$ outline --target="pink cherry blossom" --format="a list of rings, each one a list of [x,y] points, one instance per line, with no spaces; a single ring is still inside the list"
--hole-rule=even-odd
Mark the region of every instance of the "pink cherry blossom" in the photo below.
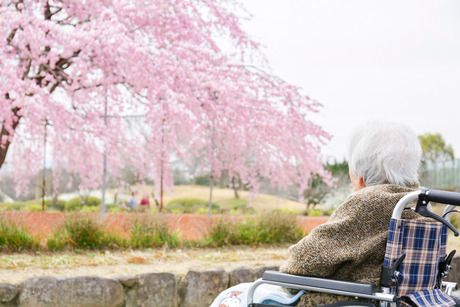
[[[128,163],[144,177],[153,179],[156,185],[172,186],[171,158],[178,157],[185,160],[205,155],[203,163],[217,176],[224,171],[239,178],[256,191],[262,178],[269,178],[275,186],[297,185],[302,191],[313,172],[326,177],[321,161],[321,148],[330,136],[310,118],[313,113],[318,112],[320,105],[303,94],[302,90],[267,72],[268,68],[256,42],[251,39],[241,27],[240,21],[246,14],[240,3],[232,0],[154,0],[148,1],[126,0],[97,1],[49,0],[4,1],[0,1],[0,167],[4,162],[7,152],[17,178],[26,178],[42,169],[45,128],[54,173],[63,170],[79,174],[84,188],[100,187],[105,152],[110,176],[116,178]]]

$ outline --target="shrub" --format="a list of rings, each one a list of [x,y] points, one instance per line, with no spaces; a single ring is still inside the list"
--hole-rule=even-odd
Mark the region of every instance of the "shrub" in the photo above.
[[[38,241],[29,233],[21,226],[11,221],[4,220],[0,220],[0,251],[17,252],[28,250],[36,250],[39,246]]]
[[[334,213],[335,209],[333,208],[329,208],[331,209],[324,210],[324,215],[326,216],[330,216]]]
[[[7,211],[19,211],[23,209],[24,207],[23,203],[15,202],[13,203],[4,203],[2,204],[2,208]]]
[[[81,198],[80,197],[76,197],[69,200],[65,203],[65,211],[71,212],[73,211],[77,211],[81,210],[82,206]]]
[[[249,204],[248,203],[247,199],[241,198],[228,198],[230,199],[225,199],[218,202],[217,203],[219,206],[234,209],[238,209],[244,207],[245,207]]]
[[[308,208],[304,213],[304,215],[315,217],[320,216],[331,216],[334,211],[334,209],[333,208],[326,210],[314,208]]]
[[[106,232],[102,240],[103,244],[102,243],[103,248],[113,249],[128,248],[129,246],[129,242],[125,239],[115,234],[108,232]]]
[[[123,211],[120,205],[114,204],[107,204],[106,207],[107,212],[121,212]]]
[[[199,176],[195,177],[194,182],[196,185],[205,186],[209,186],[210,182],[210,176],[208,175],[202,175],[204,176]]]
[[[257,223],[258,229],[259,243],[273,244],[274,243],[292,243],[296,242],[301,239],[304,235],[303,230],[298,226],[295,215],[287,214],[272,213],[262,214],[258,219]]]
[[[236,245],[256,245],[260,243],[259,233],[260,229],[255,219],[250,219],[244,222],[236,224],[235,234],[230,242]]]
[[[97,197],[92,196],[88,196],[88,197],[83,198],[83,203],[85,206],[96,207],[100,205],[101,204],[101,200]]]
[[[296,217],[293,215],[272,212],[253,218],[247,220],[243,222],[233,223],[221,220],[212,226],[208,237],[205,244],[213,246],[236,245],[249,245],[268,244],[291,243],[298,241],[304,234],[296,222]]]
[[[59,251],[63,250],[69,246],[71,245],[70,238],[69,239],[67,233],[63,232],[64,233],[56,232],[55,232],[52,237],[48,238],[47,243],[48,250],[53,251]]]
[[[89,197],[76,197],[71,199],[66,202],[65,207],[65,211],[69,211],[70,212],[74,211],[78,211],[85,207],[97,207],[99,206],[101,202],[99,198],[91,196],[87,196]]]
[[[166,207],[166,211],[173,213],[208,213],[208,202],[204,200],[191,198],[177,198],[179,199],[174,199],[169,202]],[[220,206],[214,203],[211,206],[211,213],[220,213]]]
[[[31,200],[19,202],[8,203],[0,204],[0,207],[4,209],[4,210],[15,211],[25,210],[28,211],[41,211],[42,209],[42,200],[40,199],[34,199],[36,200]],[[47,199],[46,201],[45,199],[45,208],[48,209],[56,210],[60,211],[64,211],[65,201],[61,200],[58,200],[54,205],[52,201],[52,200]]]
[[[115,235],[109,233],[99,224],[93,220],[88,218],[73,218],[66,221],[63,227],[59,228],[47,242],[48,249],[53,250],[61,250],[66,248],[75,249],[100,249],[124,247],[126,243],[123,239]]]
[[[98,212],[99,210],[99,208],[97,207],[87,206],[83,206],[80,210],[79,212]]]
[[[71,243],[76,247],[86,249],[93,249],[97,248],[102,247],[104,233],[102,229],[99,224],[94,221],[90,219],[77,219],[75,220],[67,221],[65,225],[65,230],[69,238]]]
[[[49,200],[49,199],[45,201],[45,204],[48,209],[60,211],[65,211],[66,201],[62,200],[59,200],[59,199],[54,202],[53,200]]]
[[[26,205],[25,208],[28,211],[34,212],[38,211],[42,211],[43,210],[42,205],[38,204],[28,204],[30,205]]]
[[[145,219],[143,220],[137,220],[135,221],[131,230],[129,243],[130,247],[135,248],[148,248],[164,246],[175,247],[179,246],[179,239],[177,233],[171,233],[168,228],[167,224],[163,221],[156,220],[154,221]]]
[[[249,206],[248,203],[247,199],[241,198],[229,198],[231,199],[226,199],[218,201],[217,203],[222,209],[223,207],[222,212],[224,210],[233,214],[253,214],[256,212],[255,209]]]
[[[227,245],[234,245],[233,239],[235,231],[235,225],[229,223],[221,219],[211,227],[211,229],[207,239],[205,240],[207,245],[219,247]]]
[[[276,208],[278,209],[274,209],[272,212],[276,213],[283,214],[297,215],[301,213],[305,213],[304,211],[300,212],[299,210],[286,208]]]
[[[200,207],[195,210],[191,213],[203,214],[207,214],[209,211],[207,204],[206,207]],[[219,206],[215,204],[212,204],[211,207],[211,213],[214,214],[218,214],[222,212]]]

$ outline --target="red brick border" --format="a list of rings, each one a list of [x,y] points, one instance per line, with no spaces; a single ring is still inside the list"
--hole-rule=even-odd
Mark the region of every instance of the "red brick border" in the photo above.
[[[108,213],[104,223],[108,229],[121,234],[126,234],[134,220],[146,217],[161,218],[165,219],[170,229],[179,231],[182,240],[198,240],[203,238],[209,230],[212,223],[220,219],[235,221],[243,220],[246,217],[242,215],[212,215],[210,218],[206,215],[192,214],[174,214],[148,215],[144,213]],[[46,238],[56,229],[64,223],[65,218],[65,214],[61,212],[31,212],[10,211],[0,213],[0,217],[5,218],[9,218],[23,224],[32,234],[42,238]],[[298,216],[297,221],[299,225],[304,231],[309,232],[315,227],[327,221],[328,217],[316,217]],[[87,216],[96,219],[98,213],[78,213],[82,216]]]

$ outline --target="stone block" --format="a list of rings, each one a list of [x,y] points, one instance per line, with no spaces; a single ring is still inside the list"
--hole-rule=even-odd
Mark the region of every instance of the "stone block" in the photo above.
[[[65,307],[111,307],[122,306],[124,302],[124,293],[122,285],[117,281],[110,279],[94,277],[80,277],[60,279],[49,277],[42,277],[30,279],[23,283],[22,290],[19,296],[19,306],[24,307],[60,306]]]
[[[176,278],[174,274],[168,273],[152,273],[136,276],[134,283],[133,279],[127,280],[131,286],[126,290],[126,299],[125,306],[128,307],[140,306],[145,307],[175,307],[177,295]]]
[[[10,284],[2,283],[0,283],[0,306],[14,306],[15,304],[14,302],[19,294],[20,288],[19,286]]]
[[[212,270],[208,271],[189,271],[181,283],[179,292],[180,298],[180,302],[179,306],[184,307],[198,307],[209,306],[217,295],[222,291],[228,288],[229,282],[229,274],[223,270]]]

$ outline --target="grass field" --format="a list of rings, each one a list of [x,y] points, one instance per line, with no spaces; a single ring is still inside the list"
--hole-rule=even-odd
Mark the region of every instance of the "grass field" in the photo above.
[[[246,204],[258,213],[266,211],[272,211],[278,209],[300,214],[305,211],[305,205],[302,203],[271,195],[265,194],[252,194],[246,191],[239,191],[240,199],[235,199],[233,190],[229,189],[214,188],[213,195],[213,203],[218,204],[221,209],[230,209],[242,204]],[[195,199],[207,202],[209,198],[209,188],[205,186],[191,185],[180,185],[175,187],[165,193],[164,202],[166,206],[171,200],[186,199]],[[153,203],[152,196],[153,186],[144,185],[130,186],[130,190],[116,189],[111,189],[107,190],[106,198],[108,204],[114,203],[114,197],[116,194],[119,202],[123,202],[129,200],[131,191],[135,191],[138,200],[145,195],[149,195],[151,203]],[[4,203],[5,207],[18,206],[26,210],[39,211],[41,208],[41,199],[32,200],[15,203]],[[88,193],[66,193],[59,195],[59,200],[68,201],[79,196],[88,195],[101,198],[100,190],[94,190]],[[2,206],[0,202],[0,211]],[[152,208],[156,207],[152,204]]]
[[[248,204],[258,212],[267,211],[271,211],[277,209],[281,209],[299,213],[303,212],[306,206],[302,203],[267,194],[262,194],[250,195],[250,193],[245,191],[239,191],[240,198],[248,200]],[[198,199],[206,201],[209,199],[209,188],[205,186],[189,185],[181,185],[177,186],[174,186],[171,191],[165,194],[165,204],[172,200],[182,198],[189,198]],[[231,189],[214,188],[213,195],[213,202],[219,204],[223,208],[231,208],[235,202],[234,193]],[[151,186],[140,185],[131,187],[132,191],[136,191],[139,198],[145,194],[149,194],[155,189]],[[128,199],[129,191],[118,191],[120,199]],[[109,203],[116,191],[117,190],[109,190]],[[90,194],[92,195],[100,197],[99,192],[95,192]]]

